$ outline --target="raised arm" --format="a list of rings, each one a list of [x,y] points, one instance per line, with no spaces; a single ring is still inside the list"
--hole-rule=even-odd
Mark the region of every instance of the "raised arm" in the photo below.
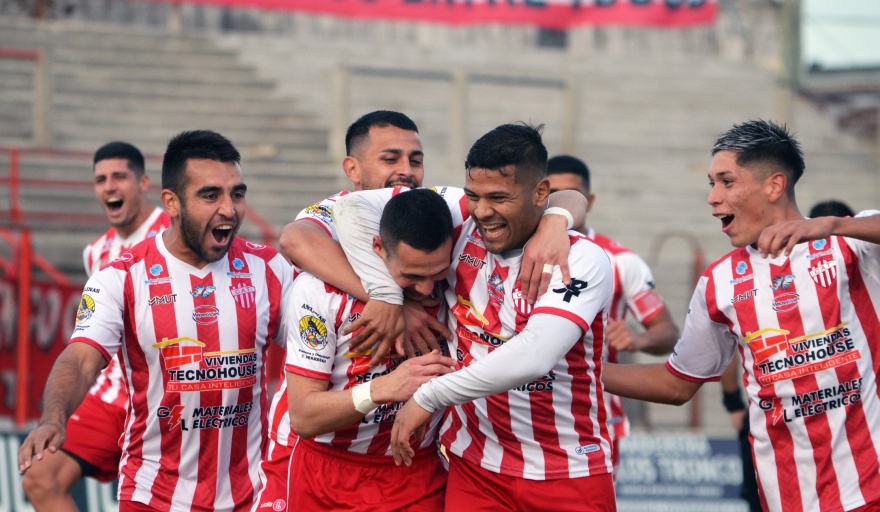
[[[768,256],[775,257],[782,253],[789,255],[796,244],[803,242],[825,238],[832,235],[849,237],[875,244],[880,244],[880,212],[862,212],[857,217],[820,217],[813,219],[807,219],[788,221],[765,228],[761,233],[757,243],[757,247],[762,256]]]
[[[42,460],[44,450],[48,450],[53,453],[59,450],[65,438],[66,424],[68,418],[82,401],[101,370],[106,366],[107,362],[102,352],[88,344],[79,342],[69,344],[56,360],[47,380],[43,398],[43,411],[36,429],[31,432],[21,445],[18,456],[20,473],[24,473],[31,467],[33,459]]]

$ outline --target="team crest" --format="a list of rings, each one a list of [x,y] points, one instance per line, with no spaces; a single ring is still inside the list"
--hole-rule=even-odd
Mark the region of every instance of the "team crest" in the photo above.
[[[533,309],[533,305],[529,304],[525,297],[523,296],[521,288],[521,282],[517,280],[512,293],[514,309],[523,316],[528,317]]]
[[[816,284],[826,288],[830,287],[835,283],[837,274],[837,260],[824,260],[813,266],[809,270],[810,275]]]
[[[504,304],[504,290],[502,277],[498,273],[493,273],[489,278],[487,288],[490,299],[497,303],[496,304],[500,306]]]
[[[305,209],[305,215],[315,218],[319,219],[326,224],[332,223],[332,215],[330,210],[326,206],[318,205],[313,205]]]
[[[256,288],[251,285],[247,285],[240,281],[237,286],[230,286],[229,289],[234,299],[238,305],[245,309],[250,308],[254,303],[256,299]]]
[[[327,344],[327,326],[315,316],[307,315],[299,320],[299,331],[301,339],[306,346],[311,349],[317,351],[323,349]]]

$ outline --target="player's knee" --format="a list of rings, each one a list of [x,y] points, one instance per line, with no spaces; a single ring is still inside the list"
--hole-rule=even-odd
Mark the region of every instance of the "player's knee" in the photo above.
[[[60,485],[50,472],[34,471],[35,465],[25,474],[22,480],[22,487],[25,494],[31,502],[38,503],[58,492]]]

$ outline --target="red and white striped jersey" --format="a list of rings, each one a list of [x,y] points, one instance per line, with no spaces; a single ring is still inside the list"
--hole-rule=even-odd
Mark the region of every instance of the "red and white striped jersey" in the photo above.
[[[87,275],[91,276],[108,263],[117,258],[122,251],[146,239],[154,236],[165,229],[170,225],[170,216],[165,210],[156,206],[147,219],[133,232],[126,239],[118,236],[116,228],[112,227],[84,248],[83,255],[84,265]]]
[[[441,441],[448,451],[493,472],[535,480],[572,478],[611,473],[610,442],[601,379],[601,357],[610,297],[588,286],[585,276],[594,274],[597,256],[604,258],[604,253],[585,237],[571,232],[572,247],[569,262],[573,282],[567,287],[562,285],[560,273],[556,271],[549,290],[531,307],[522,297],[520,279],[521,251],[506,258],[486,251],[474,222],[467,215],[464,192],[460,189],[443,187],[435,190],[448,201],[452,214],[457,236],[445,295],[450,311],[448,324],[454,335],[453,346],[459,368],[474,364],[523,330],[532,314],[539,313],[560,316],[580,326],[584,335],[546,375],[512,390],[451,407],[441,430]]]
[[[750,423],[756,469],[765,509],[790,511],[850,510],[880,498],[880,404],[876,387],[880,361],[880,246],[849,238],[836,236],[796,245],[790,256],[764,259],[751,247],[736,249],[711,265],[702,276],[692,299],[683,334],[666,366],[681,378],[697,382],[718,380],[738,347],[743,360],[743,380],[750,402]],[[880,214],[874,210],[859,215]]]
[[[287,356],[285,370],[306,377],[328,381],[328,391],[342,391],[370,381],[392,371],[405,360],[406,356],[389,356],[372,369],[369,365],[372,355],[357,356],[346,349],[353,334],[342,335],[343,330],[360,317],[364,303],[306,273],[301,273],[294,283],[288,320]],[[405,403],[404,402],[383,404],[369,413],[358,423],[333,432],[316,436],[313,440],[339,449],[362,454],[390,456],[390,435],[396,413]],[[442,410],[432,418],[420,447],[436,446],[438,429],[442,416]],[[432,311],[442,321],[445,316],[439,306]]]
[[[643,259],[614,240],[597,233],[591,228],[587,228],[586,235],[604,250],[611,261],[613,272],[613,293],[609,319],[624,320],[628,310],[640,324],[644,324],[661,311],[664,306],[663,300],[655,290],[652,272]],[[606,392],[606,403],[609,408],[609,424],[613,438],[618,439],[629,435],[630,427],[621,398]],[[607,351],[607,361],[615,363],[619,361],[618,351],[608,346]]]
[[[290,446],[289,438],[296,435],[291,433],[287,397],[287,382],[284,369],[282,367],[282,374],[272,398],[269,414],[270,429],[269,434],[270,438],[277,443],[286,446]],[[305,208],[295,217],[295,221],[306,220],[318,224],[333,240],[338,240],[332,217],[332,208],[338,198],[349,193],[346,189],[314,205]],[[299,269],[294,266],[294,274],[296,278],[299,273]]]
[[[198,270],[174,257],[167,249],[160,235],[132,247],[93,276],[87,283],[77,314],[77,323],[71,342],[85,342],[99,349],[108,360],[119,351],[130,399],[122,449],[119,489],[119,499],[144,503],[159,510],[250,510],[259,486],[258,467],[267,435],[266,407],[268,402],[264,364],[268,341],[286,339],[285,325],[282,321],[291,286],[291,268],[276,250],[236,238],[225,257]]]
[[[154,236],[165,229],[170,225],[170,216],[164,209],[156,207],[147,219],[132,233],[126,238],[117,237],[116,227],[112,227],[100,237],[84,248],[83,254],[84,264],[87,275],[91,276],[107,263],[117,258],[122,251],[146,239]],[[100,375],[88,393],[96,396],[106,403],[120,407],[126,407],[128,398],[122,379],[122,371],[118,359],[114,356]]]

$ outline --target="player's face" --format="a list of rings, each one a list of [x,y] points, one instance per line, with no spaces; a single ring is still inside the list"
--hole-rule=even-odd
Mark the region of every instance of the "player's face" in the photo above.
[[[574,173],[556,173],[547,175],[549,183],[550,193],[565,190],[574,190],[579,192],[587,198],[588,203],[587,208],[588,213],[591,209],[592,205],[596,195],[591,193],[580,176]]]
[[[187,181],[180,203],[179,216],[182,239],[189,252],[196,256],[196,261],[210,263],[218,260],[225,256],[242,222],[246,207],[245,193],[247,188],[243,182],[241,169],[236,163],[202,159],[190,159],[187,163],[186,175]]]
[[[355,190],[370,190],[400,186],[415,188],[421,186],[424,176],[424,154],[418,133],[392,126],[380,127],[370,127],[368,136],[353,149],[353,155],[346,158],[346,165],[352,169],[346,168],[347,173],[355,185]]]
[[[540,180],[537,184],[519,183],[515,181],[515,172],[511,166],[501,171],[491,169],[473,168],[466,173],[465,191],[468,211],[475,221],[482,237],[485,247],[492,253],[499,254],[510,249],[521,248],[533,234],[539,222],[549,194],[548,182],[546,178]]]
[[[383,259],[392,277],[403,290],[406,297],[419,302],[429,297],[437,281],[445,279],[450,260],[452,240],[448,240],[434,251],[427,252],[414,248],[403,242],[398,243],[393,251],[387,251],[379,244],[374,243],[374,249]]]
[[[771,192],[770,178],[762,180],[754,173],[746,168],[736,164],[737,153],[729,151],[719,151],[712,159],[708,176],[711,188],[708,198],[708,203],[713,208],[712,215],[721,220],[722,230],[730,239],[731,244],[735,247],[742,247],[755,243],[764,228],[776,222],[768,196]]]
[[[99,161],[94,165],[94,187],[96,197],[111,225],[124,232],[130,232],[138,227],[136,223],[143,203],[143,197],[149,186],[149,180],[146,174],[139,177],[135,172],[128,167],[128,160],[120,158],[113,158]]]

